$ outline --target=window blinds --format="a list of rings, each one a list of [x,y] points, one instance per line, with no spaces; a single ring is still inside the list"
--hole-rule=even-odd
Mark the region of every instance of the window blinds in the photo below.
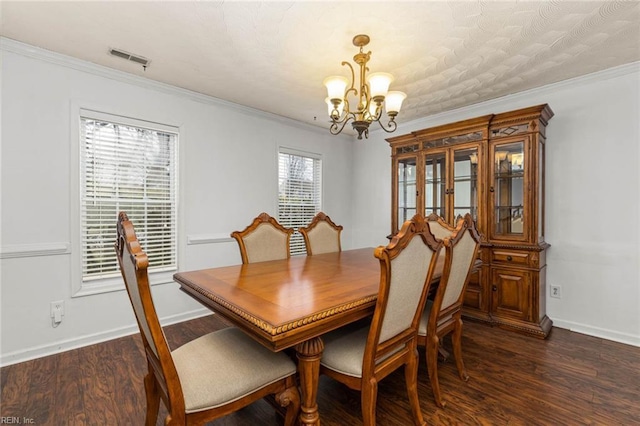
[[[297,153],[280,150],[279,155],[279,187],[278,220],[281,225],[295,229],[295,233],[291,236],[290,249],[291,255],[306,254],[303,236],[298,232],[298,228],[306,226],[321,209],[321,159],[311,154]]]
[[[125,211],[133,224],[142,247],[149,257],[149,272],[175,270],[177,266],[176,171],[178,133],[109,121],[89,116],[81,116],[81,226],[82,270],[83,282],[120,275],[114,248],[117,213]]]

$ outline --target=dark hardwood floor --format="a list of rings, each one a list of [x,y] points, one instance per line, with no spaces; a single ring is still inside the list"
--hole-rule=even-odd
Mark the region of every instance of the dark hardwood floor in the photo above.
[[[463,341],[464,358],[470,379],[466,384],[458,378],[453,358],[439,364],[440,385],[448,406],[439,410],[434,404],[423,357],[419,373],[419,393],[425,420],[431,425],[640,425],[640,348],[617,343],[555,328],[547,340],[540,340],[466,320]],[[2,368],[0,416],[25,418],[38,425],[142,425],[144,420],[145,400],[142,379],[146,369],[140,338],[136,335]],[[361,425],[359,393],[322,376],[319,392],[319,406],[323,425]],[[380,383],[377,410],[377,423],[381,426],[404,426],[412,424],[402,371],[397,371]],[[266,401],[260,401],[247,408],[210,424],[218,426],[277,425],[283,424]],[[173,348],[210,331],[227,325],[216,315],[166,327],[166,335]],[[166,411],[162,406],[159,418],[164,418]],[[451,349],[447,338],[445,348]]]

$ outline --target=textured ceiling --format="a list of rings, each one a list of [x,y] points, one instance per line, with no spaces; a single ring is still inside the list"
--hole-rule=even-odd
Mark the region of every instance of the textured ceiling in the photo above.
[[[175,1],[171,2],[76,2],[16,2],[2,0],[0,4],[0,34],[5,37],[102,65],[304,122],[327,127],[324,77],[337,74],[349,75],[347,68],[340,65],[343,60],[351,60],[357,49],[351,42],[354,35],[364,33],[371,37],[369,70],[391,72],[396,78],[390,89],[403,91],[409,94],[397,121],[406,121],[620,65],[640,60],[640,1],[524,1],[480,1],[292,2]],[[145,72],[140,65],[107,54],[110,47],[147,57],[151,61]]]

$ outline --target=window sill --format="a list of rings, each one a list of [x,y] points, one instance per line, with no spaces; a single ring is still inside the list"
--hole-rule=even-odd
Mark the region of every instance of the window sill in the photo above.
[[[72,297],[81,297],[126,290],[123,279],[122,277],[115,277],[82,283],[79,290],[72,295]],[[173,282],[173,275],[175,271],[165,272],[149,273],[149,281],[151,286],[170,283]]]

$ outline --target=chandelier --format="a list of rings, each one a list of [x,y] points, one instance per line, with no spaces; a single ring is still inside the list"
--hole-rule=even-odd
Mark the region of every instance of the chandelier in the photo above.
[[[378,122],[383,130],[390,133],[396,130],[397,126],[395,119],[400,110],[402,103],[406,97],[405,93],[397,91],[388,91],[390,84],[393,80],[393,75],[382,72],[372,73],[366,76],[368,69],[367,64],[370,59],[371,52],[364,53],[363,49],[370,41],[369,36],[361,34],[353,37],[353,44],[361,49],[353,58],[355,63],[359,65],[359,87],[355,87],[355,70],[349,62],[343,61],[341,65],[348,66],[351,72],[351,85],[347,90],[348,79],[342,76],[335,76],[327,77],[323,83],[327,87],[328,97],[324,100],[327,104],[329,117],[331,121],[330,132],[335,135],[339,134],[348,122],[352,121],[353,128],[358,134],[358,139],[362,139],[362,135],[368,138],[369,125],[373,122]],[[390,121],[386,126],[381,123],[383,104]],[[353,110],[350,104],[349,99],[352,95],[357,101]]]

